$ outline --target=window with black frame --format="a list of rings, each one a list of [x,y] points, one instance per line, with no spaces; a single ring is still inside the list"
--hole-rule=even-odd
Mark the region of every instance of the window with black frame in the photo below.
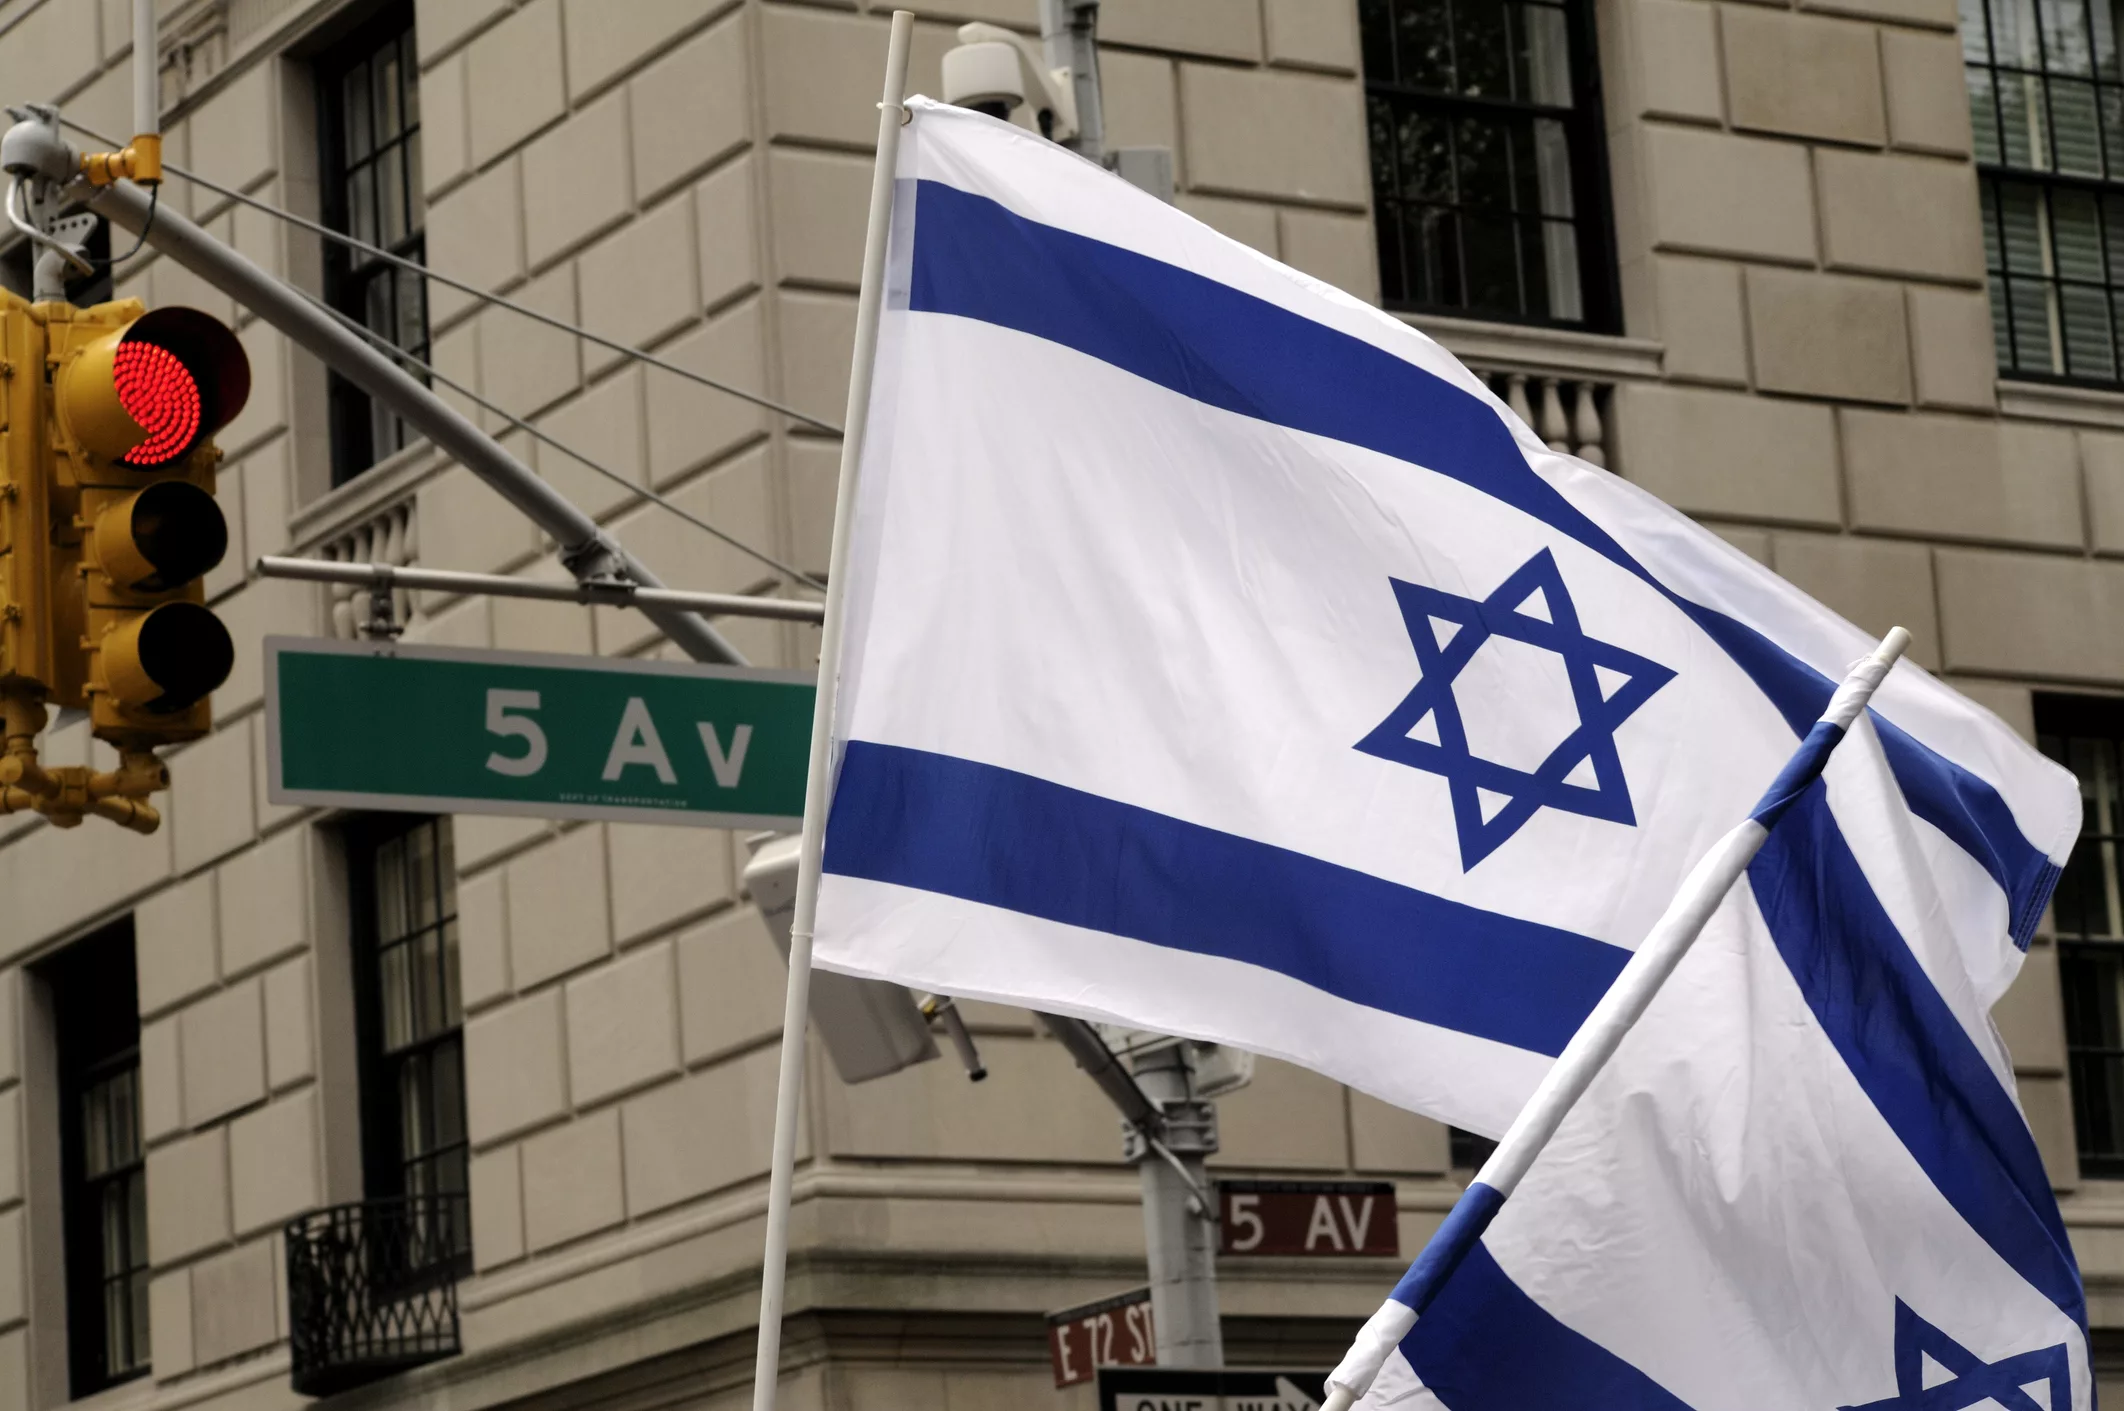
[[[146,1182],[140,1105],[139,1026],[133,928],[130,918],[68,948],[38,972],[50,988],[58,1062],[70,1393],[77,1399],[147,1373],[150,1356]]]
[[[327,225],[407,260],[424,260],[424,206],[416,50],[411,6],[394,6],[333,48],[318,70],[324,214]],[[327,240],[325,247],[326,294],[331,305],[422,361],[428,358],[429,338],[424,281],[384,259]],[[404,446],[411,437],[406,425],[352,384],[333,373],[329,396],[334,484],[343,483]]]
[[[455,876],[449,819],[390,816],[359,822],[349,829],[349,871],[355,905],[358,1028],[362,1052],[363,1146],[367,1195],[372,1199],[404,1199],[409,1205],[408,1229],[436,1262],[456,1262],[470,1251],[467,1217],[467,1147]]]
[[[2124,880],[2118,856],[2124,828],[2124,700],[2042,695],[2036,701],[2036,720],[2041,750],[2072,770],[2080,782],[2083,805],[2082,829],[2054,895],[2052,914],[2057,939],[2070,1081],[2081,1170],[2090,1177],[2124,1177]]]
[[[1998,365],[2008,375],[2108,384],[2124,382],[2124,156],[2124,54],[2120,54],[2118,5],[2100,0],[1961,0],[1961,31],[1973,124]]]
[[[1619,327],[1591,6],[1581,0],[1360,0],[1371,165],[1383,301],[1389,307],[1489,319],[1610,330]]]

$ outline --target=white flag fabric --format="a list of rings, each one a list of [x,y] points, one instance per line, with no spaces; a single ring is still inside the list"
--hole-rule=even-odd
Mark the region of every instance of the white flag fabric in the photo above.
[[[1298,1062],[1405,1107],[1492,1135],[1501,1132],[1705,849],[1746,815],[1870,638],[1618,476],[1550,450],[1453,357],[1401,321],[1286,268],[1018,128],[918,99],[900,149],[887,303],[856,507],[815,958],[830,969],[1224,1042]],[[2012,978],[2079,823],[2073,782],[1987,713],[1907,664],[1891,674],[1830,777],[1795,808],[1672,985],[1703,997],[1696,1017],[1663,996],[1593,1097],[1610,1116],[1566,1124],[1575,1185],[1543,1162],[1505,1215],[1438,1305],[1478,1309],[1444,1353],[1418,1341],[1451,1321],[1428,1315],[1375,1395],[1439,1396],[1456,1411],[1522,1405],[1953,1408],[1925,1387],[1979,1361],[1993,1382],[2062,1347],[2073,1406],[2089,1396],[2080,1280],[1987,1012]],[[1843,1222],[1762,1277],[1786,1280],[1773,1299],[1747,1269],[1773,1217]],[[1560,1381],[1448,1388],[1453,1358],[1537,1378],[1536,1357],[1496,1354],[1499,1338],[1555,1351]],[[1696,1299],[1710,1266],[1743,1292]]]

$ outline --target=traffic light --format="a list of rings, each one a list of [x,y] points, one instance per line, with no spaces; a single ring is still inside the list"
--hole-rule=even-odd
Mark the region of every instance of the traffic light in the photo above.
[[[249,391],[249,363],[231,330],[210,316],[185,307],[147,311],[134,299],[79,310],[57,302],[26,305],[0,292],[5,418],[0,505],[0,706],[6,740],[0,752],[0,813],[31,806],[66,827],[92,812],[146,833],[160,821],[143,797],[168,782],[154,748],[199,737],[212,728],[208,698],[233,665],[233,643],[225,627],[203,604],[201,577],[221,560],[228,547],[227,523],[213,495],[219,452],[209,438],[241,410]],[[119,749],[116,772],[41,767],[33,741],[52,705],[86,709],[94,735]]]

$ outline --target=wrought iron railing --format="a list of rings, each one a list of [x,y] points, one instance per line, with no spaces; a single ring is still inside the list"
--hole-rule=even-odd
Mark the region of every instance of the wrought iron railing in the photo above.
[[[331,1207],[293,1220],[286,1228],[293,1389],[307,1396],[326,1396],[458,1353],[461,1349],[456,1283],[469,1269],[468,1203],[458,1195],[386,1199]]]

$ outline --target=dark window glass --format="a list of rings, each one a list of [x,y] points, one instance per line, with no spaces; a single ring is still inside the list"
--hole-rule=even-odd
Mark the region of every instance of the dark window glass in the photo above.
[[[1360,0],[1369,136],[1383,299],[1388,306],[1486,318],[1608,329],[1617,325],[1597,82],[1589,4],[1572,0]]]
[[[2124,701],[2066,697],[2039,697],[2037,704],[2038,739],[2044,752],[2070,768],[2079,780],[2083,803],[2083,828],[2054,895],[2052,914],[2058,939],[2069,1068],[2081,1167],[2089,1176],[2124,1176],[2124,992],[2124,888],[2120,888],[2119,844],[2124,838]]]
[[[76,1399],[145,1373],[149,1368],[148,1261],[145,1172],[140,1108],[139,1030],[133,932],[129,918],[66,950],[42,971],[52,991],[59,1064],[70,1384]]]
[[[424,211],[415,41],[411,8],[394,8],[331,49],[318,74],[323,147],[324,211],[326,224],[407,259],[424,260]],[[424,283],[391,263],[333,242],[325,242],[326,295],[333,306],[423,361],[428,358],[428,325]],[[330,409],[334,483],[342,483],[404,446],[411,437],[405,424],[336,373],[331,378]]]
[[[467,1144],[454,860],[448,819],[395,819],[357,826],[350,836],[350,870],[356,889],[365,1165],[370,1197],[445,1197],[460,1211],[467,1191]],[[460,1256],[469,1249],[467,1224],[453,1216],[447,1246]]]
[[[2118,54],[2118,5],[2107,0],[1961,0],[1961,32],[1979,173],[1990,294],[1999,367],[2009,374],[2106,384],[2124,381],[2119,354],[2119,291],[2124,288],[2124,74]]]
[[[1454,1172],[1466,1172],[1470,1179],[1488,1159],[1498,1145],[1496,1141],[1454,1126],[1448,1129],[1449,1141],[1449,1163]]]

